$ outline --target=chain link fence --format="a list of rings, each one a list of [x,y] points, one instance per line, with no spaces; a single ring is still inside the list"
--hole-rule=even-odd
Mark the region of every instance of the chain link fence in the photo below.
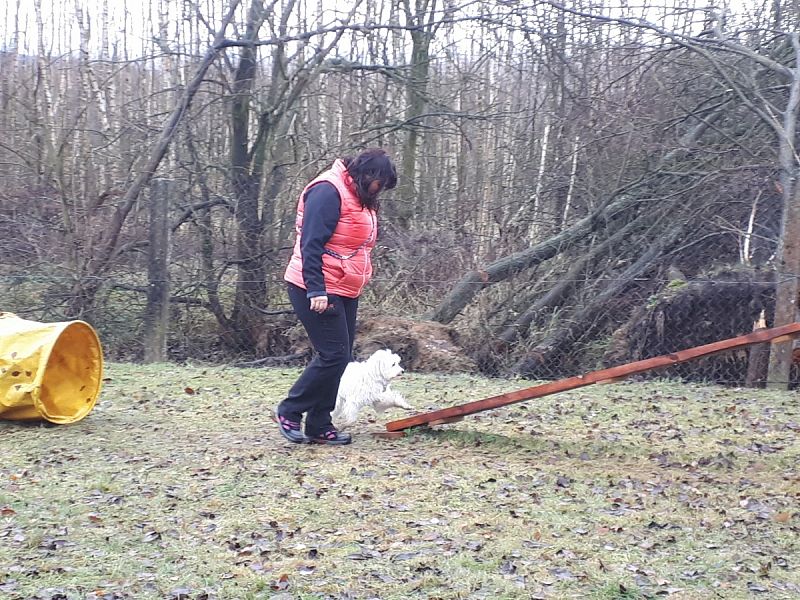
[[[408,287],[425,288],[452,286],[452,282],[415,279],[411,285],[396,277],[376,277],[361,302],[356,358],[364,358],[378,348],[387,347],[401,354],[408,371],[471,372],[500,377],[521,377],[531,380],[554,380],[663,355],[739,336],[774,324],[775,275],[765,271],[738,268],[720,270],[712,276],[683,280],[674,272],[632,281],[623,296],[613,299],[587,321],[586,306],[562,304],[558,309],[521,320],[519,313],[499,314],[497,307],[504,303],[497,299],[514,291],[511,283],[480,296],[448,325],[431,321],[418,308],[413,312],[395,304]],[[230,324],[220,323],[209,310],[204,287],[198,283],[171,282],[171,300],[168,314],[167,359],[175,361],[205,361],[256,367],[305,364],[312,353],[304,333],[292,312],[277,274],[267,287],[273,292],[261,312],[262,329],[253,348],[232,347]],[[85,316],[100,333],[108,360],[142,361],[145,321],[147,281],[128,279],[110,278],[103,282],[95,313]],[[638,379],[661,378],[735,386],[757,387],[766,385],[771,344],[757,344],[634,376]],[[1,275],[2,299],[1,309],[29,319],[45,321],[64,320],[71,279],[54,275]],[[221,282],[218,292],[223,301],[232,301],[236,291],[236,282]],[[543,292],[565,282],[550,280],[540,282]],[[796,360],[791,372],[791,385],[797,385],[799,374]],[[796,359],[800,358],[800,351],[793,350]],[[435,293],[426,299],[433,304]]]

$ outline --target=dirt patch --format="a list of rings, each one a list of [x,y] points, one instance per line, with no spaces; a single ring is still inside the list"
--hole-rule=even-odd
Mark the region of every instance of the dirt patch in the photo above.
[[[355,356],[359,359],[365,358],[379,348],[389,348],[401,356],[407,370],[419,372],[441,372],[445,373],[466,372],[477,372],[477,365],[456,343],[455,332],[447,326],[433,322],[394,317],[383,317],[360,320],[358,330],[355,347]]]

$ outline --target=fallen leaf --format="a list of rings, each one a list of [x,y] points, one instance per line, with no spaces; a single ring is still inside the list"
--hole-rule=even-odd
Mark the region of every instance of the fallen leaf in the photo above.
[[[390,560],[394,562],[397,562],[409,560],[419,556],[419,552],[408,552],[406,553],[402,553],[392,556]]]
[[[282,591],[288,589],[290,584],[289,582],[289,578],[288,574],[282,574],[277,581],[271,584],[271,589],[278,591]]]
[[[785,510],[785,512],[780,512],[775,514],[773,518],[776,522],[785,523],[789,522],[793,514]]]
[[[160,540],[162,536],[160,532],[154,531],[147,531],[143,536],[143,542],[151,542]]]
[[[511,561],[505,561],[500,565],[500,569],[501,573],[508,575],[516,573],[518,567]]]
[[[12,579],[8,579],[1,583],[0,584],[0,592],[9,592],[13,591],[18,587],[17,581]]]
[[[569,569],[565,568],[558,567],[549,569],[549,573],[555,577],[560,580],[570,580],[575,579],[575,576]]]
[[[314,572],[316,568],[314,565],[300,565],[297,570],[298,570],[298,573],[303,574],[310,574]]]

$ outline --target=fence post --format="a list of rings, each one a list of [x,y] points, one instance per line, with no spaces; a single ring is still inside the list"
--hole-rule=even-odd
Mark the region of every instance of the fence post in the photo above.
[[[167,336],[169,325],[169,279],[168,266],[169,244],[169,224],[168,220],[170,191],[171,186],[163,179],[153,180],[150,187],[149,210],[148,282],[147,291],[147,302],[144,318],[144,363],[165,362],[167,355]]]

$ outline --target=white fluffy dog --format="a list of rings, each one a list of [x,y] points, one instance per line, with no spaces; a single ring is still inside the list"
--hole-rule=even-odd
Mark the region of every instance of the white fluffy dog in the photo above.
[[[338,391],[336,406],[332,415],[334,423],[340,430],[349,427],[356,422],[359,411],[366,406],[371,406],[379,413],[391,407],[398,407],[406,409],[414,409],[403,397],[389,387],[390,381],[405,371],[400,365],[401,357],[387,349],[381,349],[372,354],[366,361],[354,362],[349,363],[341,379]]]

